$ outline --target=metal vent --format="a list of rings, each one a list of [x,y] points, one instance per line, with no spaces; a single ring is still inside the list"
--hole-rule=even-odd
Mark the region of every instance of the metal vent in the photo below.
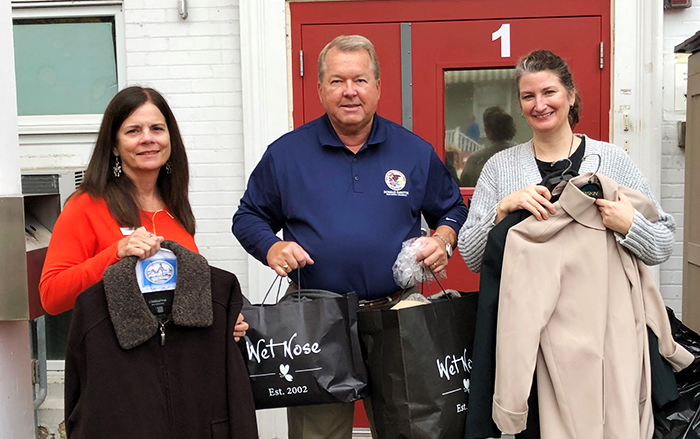
[[[77,171],[74,173],[75,183],[75,189],[78,189],[80,185],[83,181],[85,174],[85,170],[81,170],[83,171]]]
[[[55,174],[37,174],[35,175],[21,175],[21,179],[22,193],[25,195],[58,194],[59,194],[59,175]]]

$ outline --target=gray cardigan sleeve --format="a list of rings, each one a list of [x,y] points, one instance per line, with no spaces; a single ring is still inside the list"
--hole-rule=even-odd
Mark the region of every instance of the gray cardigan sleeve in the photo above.
[[[494,163],[491,159],[484,167],[476,186],[469,209],[467,220],[460,231],[458,239],[459,251],[469,269],[473,272],[479,272],[489,231],[493,228],[496,215],[496,206],[500,200],[496,184]]]
[[[663,210],[654,196],[646,179],[641,172],[625,152],[618,148],[616,152],[620,163],[620,171],[616,178],[611,177],[619,183],[641,193],[654,202],[659,215],[659,221],[652,223],[637,211],[635,213],[632,225],[626,236],[615,232],[616,240],[630,251],[647,265],[655,265],[665,262],[672,254],[676,228],[674,218]]]

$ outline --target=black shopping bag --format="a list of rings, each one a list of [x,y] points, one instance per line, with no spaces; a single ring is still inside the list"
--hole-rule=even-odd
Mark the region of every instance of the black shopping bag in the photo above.
[[[667,307],[670,322],[674,340],[694,355],[695,359],[693,363],[685,369],[675,374],[676,384],[679,396],[677,400],[668,403],[662,407],[653,406],[654,412],[654,439],[700,439],[700,336],[677,319],[671,309]]]
[[[463,437],[470,384],[471,358],[478,297],[476,293],[469,293],[453,299],[445,299],[414,307],[395,310],[387,309],[375,309],[361,310],[358,314],[361,338],[366,351],[366,359],[370,380],[370,393],[375,427],[381,439],[434,439]]]
[[[342,295],[326,291],[303,289],[285,296],[275,305],[244,305],[242,313],[250,327],[240,346],[246,363],[257,409],[355,401],[367,396],[367,373],[362,359],[357,326],[358,298],[354,292]]]

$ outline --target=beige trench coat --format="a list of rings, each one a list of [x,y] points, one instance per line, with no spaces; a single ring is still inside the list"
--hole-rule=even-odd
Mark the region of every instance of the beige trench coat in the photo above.
[[[558,211],[544,222],[529,218],[510,229],[505,246],[498,315],[496,376],[493,403],[493,420],[503,432],[513,434],[522,431],[526,425],[528,397],[534,370],[537,374],[541,433],[543,439],[586,438],[614,439],[652,438],[653,430],[647,324],[659,338],[659,350],[677,372],[693,361],[693,355],[674,342],[662,297],[647,267],[616,241],[615,234],[604,226],[594,199],[582,193],[577,187],[590,177],[590,173],[575,178],[566,185],[556,206]],[[659,218],[653,202],[640,194],[600,174],[599,178],[606,199],[618,201],[618,190],[627,195],[639,215],[654,223]]]

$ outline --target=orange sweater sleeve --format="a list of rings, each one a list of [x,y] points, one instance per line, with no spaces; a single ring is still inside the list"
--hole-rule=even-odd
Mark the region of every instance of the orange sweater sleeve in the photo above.
[[[103,200],[92,200],[88,194],[82,194],[68,202],[55,224],[44,265],[39,287],[42,305],[49,314],[57,314],[72,308],[79,293],[102,279],[104,269],[118,260],[117,253],[118,242],[123,236],[117,223],[111,216]]]
[[[104,270],[110,265],[118,261],[117,252],[118,242],[125,237],[119,225],[110,213],[106,203],[103,199],[93,199],[87,194],[83,193],[73,198],[67,203],[55,224],[44,265],[39,287],[42,305],[49,314],[58,314],[72,308],[78,295],[84,290],[102,279]],[[199,252],[193,236],[188,233],[177,220],[165,211],[154,212],[140,212],[143,227],[150,232],[179,243],[193,252]]]

